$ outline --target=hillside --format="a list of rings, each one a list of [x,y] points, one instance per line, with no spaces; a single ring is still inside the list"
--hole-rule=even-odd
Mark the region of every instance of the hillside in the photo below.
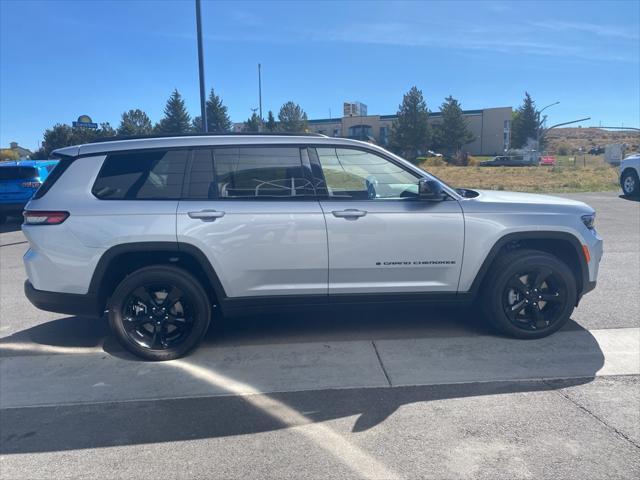
[[[587,151],[592,147],[615,143],[625,143],[629,145],[627,152],[636,151],[640,150],[640,132],[626,131],[618,131],[606,130],[599,128],[558,128],[549,131],[547,138],[549,143],[546,150],[557,153],[559,148],[564,146],[569,148],[569,153],[575,153],[580,148]]]

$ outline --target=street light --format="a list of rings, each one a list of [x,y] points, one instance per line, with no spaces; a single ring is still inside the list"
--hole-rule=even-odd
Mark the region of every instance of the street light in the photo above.
[[[536,112],[537,116],[536,142],[536,150],[540,155],[540,135],[542,124],[546,121],[546,116],[541,118],[541,114],[544,110],[560,103],[560,100],[550,104],[546,106],[540,110]]]
[[[206,112],[205,85],[204,75],[203,56],[202,25],[201,27],[201,4],[200,0],[195,0],[196,12],[197,41],[198,51],[199,75],[200,102],[201,110],[201,121],[203,134],[208,132],[208,124]]]

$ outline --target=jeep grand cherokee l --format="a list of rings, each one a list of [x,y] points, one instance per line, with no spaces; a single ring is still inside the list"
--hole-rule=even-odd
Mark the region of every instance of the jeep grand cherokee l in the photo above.
[[[87,316],[107,315],[114,333],[128,350],[148,360],[175,359],[192,349],[207,332],[215,305],[223,314],[295,304],[301,308],[359,302],[480,302],[488,321],[505,334],[523,339],[544,337],[564,326],[581,297],[595,286],[603,245],[594,227],[595,211],[584,203],[550,196],[451,188],[428,173],[380,147],[353,140],[315,136],[224,135],[135,139],[95,143],[59,149],[54,155],[62,160],[25,209],[23,230],[31,246],[23,258],[28,276],[24,292],[34,305],[44,310]]]

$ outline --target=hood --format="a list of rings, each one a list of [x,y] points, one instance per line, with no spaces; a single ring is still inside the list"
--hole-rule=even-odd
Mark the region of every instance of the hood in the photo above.
[[[595,211],[589,206],[582,202],[565,198],[549,195],[526,193],[502,191],[484,190],[476,190],[479,195],[471,201],[500,205],[513,205],[532,206],[536,205],[541,207],[548,206],[552,206],[573,208],[587,212]]]

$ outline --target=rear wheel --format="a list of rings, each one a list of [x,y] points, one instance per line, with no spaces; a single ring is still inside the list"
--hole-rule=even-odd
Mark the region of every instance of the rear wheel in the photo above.
[[[560,329],[569,319],[574,307],[577,295],[575,278],[569,267],[555,256],[539,251],[522,249],[507,253],[496,261],[487,278],[481,295],[485,314],[490,323],[502,332],[510,336],[523,339],[544,337]]]
[[[640,193],[640,183],[637,173],[631,169],[626,169],[621,176],[621,186],[624,194],[628,196],[638,196]]]
[[[168,360],[181,357],[198,344],[207,331],[211,315],[211,307],[207,294],[195,278],[183,270],[170,266],[154,266],[143,268],[126,277],[118,286],[111,297],[108,307],[111,328],[122,345],[135,355],[150,360]]]

